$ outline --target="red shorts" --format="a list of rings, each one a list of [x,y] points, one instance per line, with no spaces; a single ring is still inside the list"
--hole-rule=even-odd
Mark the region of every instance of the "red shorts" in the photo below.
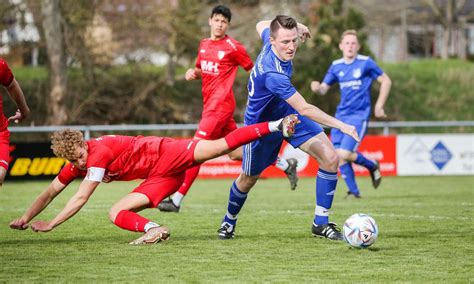
[[[165,138],[160,147],[158,158],[153,169],[150,172],[147,178],[136,188],[132,191],[146,195],[150,201],[149,207],[155,207],[165,198],[177,191],[181,185],[184,179],[186,170],[191,167],[197,165],[194,159],[194,149],[199,141],[191,139],[177,140]]]
[[[9,147],[10,137],[10,133],[8,129],[4,129],[6,130],[0,131],[0,166],[8,170],[9,163],[10,157],[10,151]]]
[[[221,138],[238,128],[233,117],[233,113],[208,112],[203,114],[203,116],[199,124],[198,130],[196,131],[195,136],[201,139],[208,140],[213,140]]]

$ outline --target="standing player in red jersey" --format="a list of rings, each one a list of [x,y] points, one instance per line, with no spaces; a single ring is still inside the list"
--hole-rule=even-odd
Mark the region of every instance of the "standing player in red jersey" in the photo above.
[[[9,151],[10,133],[7,128],[10,121],[18,123],[29,116],[30,111],[21,88],[14,76],[6,61],[0,58],[0,83],[6,90],[8,94],[16,104],[18,109],[15,114],[7,119],[2,111],[0,118],[0,186],[2,186],[9,166]],[[3,103],[0,95],[0,110],[3,110]]]
[[[123,136],[109,135],[86,141],[79,130],[66,129],[55,133],[52,138],[52,149],[57,156],[67,159],[72,163],[65,166],[53,181],[37,198],[21,217],[12,221],[9,226],[13,229],[24,230],[30,226],[36,232],[48,232],[73,216],[84,206],[101,181],[120,180],[127,181],[135,179],[145,179],[142,183],[130,193],[113,205],[109,212],[109,219],[116,225],[122,229],[139,232],[146,232],[143,236],[131,242],[131,244],[149,244],[168,239],[170,234],[168,228],[160,225],[136,213],[148,207],[154,208],[165,198],[176,191],[181,185],[185,177],[186,170],[207,160],[226,154],[239,147],[274,132],[281,131],[283,136],[288,137],[292,136],[298,119],[296,115],[290,115],[283,119],[251,125],[234,130],[223,138],[216,140],[197,140],[193,139],[179,140],[163,137]],[[65,206],[51,221],[36,221],[28,224],[37,215],[74,179],[80,176],[85,177],[78,189]]]
[[[219,139],[238,127],[233,117],[236,105],[234,94],[232,89],[239,66],[243,67],[247,72],[253,68],[253,63],[244,46],[239,42],[226,34],[231,18],[231,10],[221,4],[213,8],[209,21],[211,32],[210,38],[206,38],[201,41],[195,67],[187,70],[185,80],[193,80],[202,79],[203,108],[201,121],[193,139]],[[200,165],[186,171],[186,177],[180,189],[174,194],[172,199],[164,200],[159,206],[160,211],[169,212],[179,212],[181,202],[199,173]],[[297,159],[291,158],[286,160],[278,158],[276,166],[284,171],[290,181],[292,191],[296,188],[298,178],[296,173]],[[240,148],[228,155],[232,160],[242,160],[242,149]]]

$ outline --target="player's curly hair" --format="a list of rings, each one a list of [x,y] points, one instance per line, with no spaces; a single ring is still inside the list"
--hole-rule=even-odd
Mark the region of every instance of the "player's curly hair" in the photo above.
[[[63,130],[57,131],[52,135],[51,140],[51,144],[52,142],[51,148],[56,156],[70,160],[76,159],[77,153],[77,146],[83,146],[85,143],[83,135],[81,131],[74,129],[67,128]]]

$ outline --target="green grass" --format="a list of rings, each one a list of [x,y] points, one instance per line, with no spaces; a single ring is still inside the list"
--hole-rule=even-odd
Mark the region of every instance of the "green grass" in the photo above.
[[[9,221],[20,216],[47,182],[6,183],[0,193],[0,282],[92,282],[213,282],[242,282],[247,283],[276,282],[327,282],[348,283],[359,282],[466,283],[474,281],[473,218],[473,201],[474,177],[387,177],[378,191],[370,188],[369,178],[358,178],[364,197],[360,200],[344,200],[345,185],[340,181],[330,219],[340,224],[353,213],[369,213],[377,221],[380,232],[377,242],[367,250],[352,249],[342,242],[332,242],[311,237],[310,231],[314,208],[314,180],[302,179],[297,190],[290,192],[286,179],[261,180],[251,193],[240,216],[234,240],[224,241],[217,240],[216,232],[226,208],[230,180],[198,180],[185,201],[179,214],[165,214],[153,209],[144,210],[145,216],[171,228],[171,237],[169,241],[149,246],[129,246],[127,242],[137,237],[137,233],[120,230],[108,221],[107,213],[112,204],[133,188],[137,183],[118,182],[101,186],[81,212],[49,233],[35,233],[30,230],[15,231],[8,228]],[[43,212],[39,219],[50,219],[61,209],[78,186],[74,183]]]

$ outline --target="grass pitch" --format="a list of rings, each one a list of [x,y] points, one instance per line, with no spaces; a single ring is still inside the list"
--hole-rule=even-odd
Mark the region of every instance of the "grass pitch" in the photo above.
[[[274,282],[326,282],[349,283],[359,282],[470,283],[474,281],[473,219],[474,215],[474,176],[463,177],[385,177],[379,190],[372,190],[369,178],[357,178],[364,197],[360,200],[344,199],[346,188],[340,179],[330,219],[342,226],[345,219],[354,213],[368,213],[377,221],[380,232],[378,240],[371,248],[363,250],[350,248],[345,243],[313,238],[310,232],[314,209],[314,179],[301,179],[296,191],[290,192],[287,180],[281,179],[261,180],[252,191],[240,215],[234,240],[218,241],[216,231],[225,212],[231,180],[198,180],[186,198],[179,214],[161,213],[155,209],[147,209],[143,215],[171,228],[170,241],[148,246],[130,246],[127,242],[138,237],[138,233],[121,230],[108,221],[107,214],[111,205],[136,186],[136,182],[117,182],[100,186],[83,209],[75,216],[49,233],[35,233],[29,229],[25,231],[10,230],[8,225],[11,220],[20,216],[48,182],[6,182],[0,193],[0,282],[139,282],[243,282],[247,283]],[[57,214],[77,188],[77,182],[70,185],[37,219],[48,220]]]

